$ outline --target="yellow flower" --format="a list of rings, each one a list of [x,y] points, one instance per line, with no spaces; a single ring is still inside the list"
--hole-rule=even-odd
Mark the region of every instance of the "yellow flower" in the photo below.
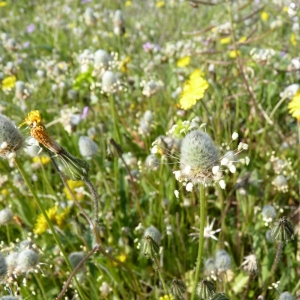
[[[2,90],[5,91],[10,90],[15,87],[16,79],[16,78],[13,74],[13,76],[6,77],[6,78],[2,80]]]
[[[241,52],[239,50],[235,51],[237,50],[231,50],[229,53],[229,57],[232,58],[237,58],[235,57],[240,56]]]
[[[246,38],[248,37],[244,36],[239,39],[239,43],[242,43],[246,41],[248,39]]]
[[[182,68],[188,66],[190,64],[191,58],[190,56],[186,56],[181,58],[177,61],[177,67]]]
[[[170,295],[164,295],[164,296],[159,298],[159,300],[174,300],[174,299],[173,295],[169,294]]]
[[[1,1],[0,3],[0,7],[3,7],[7,5],[8,4],[4,1]]]
[[[121,71],[125,73],[128,72],[128,68],[127,65],[131,60],[131,59],[128,55],[126,58],[121,61],[120,67]]]
[[[159,8],[164,6],[165,5],[164,1],[159,1],[156,3],[156,7]]]
[[[125,6],[131,6],[132,2],[130,1],[126,1],[125,4]]]
[[[65,225],[66,218],[67,218],[70,212],[70,207],[68,207],[64,209],[62,213],[61,213],[56,216],[56,221],[57,225],[61,228]]]
[[[264,21],[264,22],[268,20],[269,18],[269,14],[267,12],[263,11],[260,16],[262,21]]]
[[[298,91],[292,99],[292,100],[288,105],[289,113],[299,121],[300,121],[300,91]]]
[[[76,192],[76,188],[77,189],[81,187],[85,185],[84,184],[83,181],[79,181],[67,180],[67,182],[71,190],[71,191]],[[65,186],[63,190],[68,200],[72,200],[71,194],[70,193],[66,187]],[[79,199],[77,200],[81,200],[83,197],[84,196],[83,193],[77,193],[76,196]]]
[[[1,191],[1,195],[7,196],[9,193],[10,192],[6,189],[2,189]]]
[[[35,156],[37,157],[33,157],[33,159],[32,159],[34,163],[40,163],[44,165],[45,165],[50,162],[50,157],[46,156]]]
[[[184,83],[184,85],[179,102],[180,107],[185,110],[189,109],[196,104],[197,101],[202,99],[206,90],[209,86],[207,81],[200,75],[202,75],[200,71],[201,70],[195,70],[190,76],[188,80]]]
[[[220,44],[229,44],[230,42],[230,37],[225,37],[220,40]]]
[[[33,232],[36,234],[41,234],[47,230],[48,226],[47,222],[43,214],[40,214],[37,218],[36,223],[34,227]],[[56,206],[46,211],[46,213],[51,222],[54,224],[56,223],[56,218],[58,207]]]
[[[296,46],[297,44],[296,37],[295,33],[292,33],[290,37],[290,41],[293,46]]]

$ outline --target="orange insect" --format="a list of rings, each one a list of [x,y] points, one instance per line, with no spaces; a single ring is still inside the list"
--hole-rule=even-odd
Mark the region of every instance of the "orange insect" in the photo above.
[[[37,110],[28,113],[28,115],[25,119],[19,126],[20,127],[26,124],[30,127],[30,135],[35,138],[38,142],[45,146],[47,149],[56,154],[60,154],[64,151],[62,147],[53,139],[50,136],[46,130],[45,126],[42,124],[40,112]]]
[[[28,112],[28,116],[24,120],[19,126],[20,127],[26,124],[30,127],[30,135],[51,152],[56,154],[56,159],[66,177],[76,181],[80,179],[83,180],[88,177],[89,165],[83,160],[77,158],[69,153],[50,136],[42,122],[42,120],[39,110]]]

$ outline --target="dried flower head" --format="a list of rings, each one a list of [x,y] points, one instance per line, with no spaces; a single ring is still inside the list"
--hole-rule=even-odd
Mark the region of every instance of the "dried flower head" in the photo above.
[[[231,258],[227,251],[223,250],[218,250],[216,254],[215,263],[216,267],[219,272],[226,272],[229,268],[230,270],[231,264]]]
[[[257,258],[255,254],[251,254],[245,257],[244,256],[244,261],[241,266],[242,266],[245,271],[251,274],[254,273],[256,273],[258,268],[257,267]]]
[[[278,242],[282,243],[287,242],[294,238],[294,230],[291,223],[284,217],[282,217],[276,222],[272,228],[272,235],[274,239]]]
[[[23,147],[24,143],[24,139],[17,127],[5,116],[4,115],[0,115],[0,157],[11,159],[13,159],[16,155],[17,151],[21,149]]]

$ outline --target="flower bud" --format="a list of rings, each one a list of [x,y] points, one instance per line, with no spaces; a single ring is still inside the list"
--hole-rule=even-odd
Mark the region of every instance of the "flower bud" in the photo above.
[[[272,235],[275,240],[281,243],[287,242],[292,239],[294,238],[294,230],[290,222],[284,217],[282,218],[280,218],[274,225],[271,230],[272,230]]]
[[[213,282],[209,281],[205,279],[198,283],[198,284],[197,288],[196,293],[198,296],[200,300],[203,300],[210,299],[211,295],[212,297],[216,290],[216,288]]]
[[[98,149],[98,145],[91,139],[87,136],[81,136],[79,139],[79,148],[80,154],[84,157],[90,158],[91,157],[97,155]]]
[[[179,300],[184,299],[184,294],[186,291],[186,287],[184,283],[182,281],[175,278],[172,281],[171,287],[170,290],[171,294],[177,299]]]
[[[151,226],[145,230],[144,237],[144,245],[143,252],[146,257],[149,258],[153,259],[159,252],[159,248],[161,241],[161,235],[160,233],[155,227]]]

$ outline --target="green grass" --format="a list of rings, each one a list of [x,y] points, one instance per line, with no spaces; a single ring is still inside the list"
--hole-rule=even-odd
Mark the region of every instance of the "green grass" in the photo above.
[[[292,29],[295,21],[284,8],[269,1],[218,1],[217,6],[200,3],[195,9],[186,1],[164,1],[164,6],[157,8],[155,0],[143,1],[133,0],[128,7],[124,1],[92,1],[84,4],[79,1],[7,1],[6,6],[0,7],[0,27],[2,44],[0,50],[2,79],[13,75],[7,71],[7,62],[14,62],[16,79],[24,81],[30,91],[30,97],[25,100],[17,99],[14,88],[10,91],[0,90],[1,113],[7,116],[18,126],[31,110],[39,110],[49,133],[59,144],[74,156],[82,159],[77,142],[81,136],[87,136],[90,128],[95,128],[94,140],[98,146],[97,154],[87,161],[90,167],[89,177],[99,194],[100,210],[97,222],[99,232],[101,249],[90,257],[77,272],[63,299],[166,299],[161,277],[169,290],[174,278],[181,280],[187,288],[180,299],[190,299],[194,281],[198,244],[189,234],[196,231],[191,226],[199,228],[199,187],[195,184],[193,192],[187,192],[182,183],[176,181],[173,171],[179,169],[180,147],[175,148],[173,154],[160,152],[155,155],[160,162],[156,170],[144,164],[151,151],[152,143],[171,129],[173,125],[199,117],[199,124],[206,123],[205,130],[225,154],[233,132],[239,132],[239,139],[229,145],[230,150],[236,149],[239,142],[248,143],[249,149],[238,154],[238,159],[250,157],[250,164],[236,163],[237,173],[224,172],[225,190],[220,189],[217,183],[206,187],[207,211],[210,222],[215,218],[214,230],[221,228],[217,240],[204,239],[204,253],[201,259],[200,280],[209,278],[215,284],[217,292],[224,292],[229,300],[256,299],[264,293],[266,299],[278,299],[281,292],[288,291],[295,297],[300,290],[299,271],[299,196],[299,122],[288,113],[288,98],[270,115],[281,98],[280,93],[288,86],[299,82],[299,70],[290,70],[291,60],[299,56],[299,34]],[[59,214],[67,207],[71,208],[62,225],[52,224],[62,248],[61,250],[50,228],[38,235],[33,233],[40,210],[16,166],[10,166],[6,158],[0,161],[0,183],[7,175],[7,180],[0,184],[0,210],[10,207],[15,217],[6,225],[0,225],[1,251],[6,258],[12,251],[20,251],[20,241],[31,239],[40,255],[40,271],[20,274],[13,280],[4,277],[0,290],[0,297],[11,294],[34,299],[56,299],[72,270],[60,251],[69,254],[76,251],[90,252],[95,244],[95,238],[88,222],[73,201],[66,197],[63,183],[50,161],[44,165],[33,163],[33,159],[23,150],[18,153],[18,159],[44,210],[57,206]],[[99,49],[118,54],[118,62],[130,57],[126,72],[122,72],[117,64],[113,69],[124,89],[110,96],[101,92],[101,75],[94,73],[93,61],[83,72],[78,58],[86,48],[93,53]],[[174,95],[176,88],[182,87],[194,69],[200,69],[209,86],[203,99],[187,111],[179,111],[180,94]],[[281,217],[286,217],[295,229],[295,238],[284,245],[276,271],[271,274],[279,242],[266,239],[266,233]],[[143,252],[145,247],[144,230],[153,225],[161,232],[160,249],[154,260],[146,258]],[[227,250],[232,262],[227,272],[208,274],[204,267],[206,261],[222,249]],[[79,116],[87,105],[89,109],[86,117],[68,133],[61,117],[61,110],[75,108]],[[88,216],[94,219],[94,205],[89,188],[83,184],[75,194]],[[114,35],[113,18],[116,9],[121,9],[125,19],[125,34],[121,36]],[[163,81],[163,87],[150,97],[146,97],[140,84],[144,80]],[[257,273],[250,276],[241,266],[245,256],[256,254],[258,266]],[[275,55],[266,62],[257,62],[249,52],[253,49],[274,49]],[[276,218],[266,227],[261,211],[265,205],[272,205],[277,210]],[[139,131],[140,121],[148,109],[154,114],[146,134]],[[279,173],[287,178],[288,192],[278,191],[272,183]],[[96,26],[88,26],[83,18],[86,7],[93,8],[97,21]],[[121,150],[116,150],[109,141],[113,138],[125,154],[131,153],[135,159],[125,159],[126,165],[120,158]],[[14,39],[18,45],[16,50],[7,49],[4,33]],[[177,67],[177,61],[184,56],[191,56],[191,64],[182,68]],[[144,52],[143,45],[147,42],[159,45],[157,51]],[[78,91],[78,98],[67,97],[70,89]],[[21,127],[25,138],[29,137],[30,128]],[[234,59],[229,55],[234,48],[240,52]],[[26,29],[32,22],[36,29],[30,34]],[[229,27],[221,32],[218,26],[227,22]],[[271,23],[281,19],[281,26],[271,27]],[[267,285],[278,283],[277,288],[267,289]],[[263,11],[269,15],[265,22],[261,17]],[[42,70],[46,76],[40,78],[36,72]],[[175,197],[174,190],[179,190],[179,199]],[[230,37],[229,43],[223,44],[225,37]],[[49,155],[44,148],[40,156]],[[283,170],[277,167],[283,161]],[[133,184],[128,169],[134,178]]]

